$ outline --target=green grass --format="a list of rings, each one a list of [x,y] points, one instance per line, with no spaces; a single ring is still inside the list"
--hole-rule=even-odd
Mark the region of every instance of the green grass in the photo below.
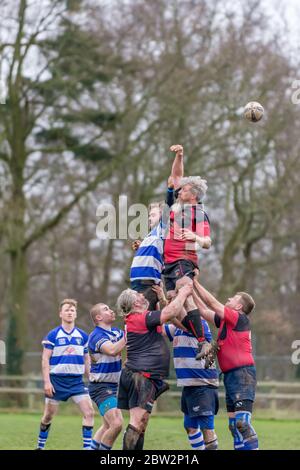
[[[36,414],[6,413],[0,413],[1,428],[0,439],[0,449],[35,449],[40,416]],[[181,418],[151,416],[144,445],[146,450],[178,450],[189,449]],[[256,419],[254,423],[259,439],[261,449],[294,449],[300,449],[300,421],[292,420],[276,420]],[[81,418],[77,415],[69,416],[59,415],[54,418],[46,449],[57,449],[70,450],[81,449]],[[219,440],[219,448],[224,450],[232,448],[232,439],[227,427],[227,419],[223,417],[216,417],[216,429]],[[121,449],[121,435],[114,448]],[[96,417],[95,428],[100,425],[100,418]]]

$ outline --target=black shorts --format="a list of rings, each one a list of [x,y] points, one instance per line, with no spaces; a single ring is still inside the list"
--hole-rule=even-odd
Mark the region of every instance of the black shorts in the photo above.
[[[194,270],[199,268],[196,264],[189,260],[183,259],[178,260],[172,263],[167,263],[164,268],[163,273],[166,291],[175,290],[176,288],[176,281],[182,277],[187,276],[192,279],[195,275]]]
[[[119,384],[118,393],[118,408],[129,410],[136,407],[144,409],[149,413],[151,413],[153,408],[154,402],[159,395],[161,390],[165,387],[166,383],[164,381],[145,377],[142,373],[132,371],[126,367],[122,371]]]
[[[217,414],[219,409],[218,390],[217,388],[208,386],[187,386],[183,388],[181,400],[181,411],[186,415],[192,418],[204,416],[213,416]]]
[[[244,366],[239,368],[230,370],[230,371],[224,373],[224,385],[226,393],[226,406],[228,412],[232,412],[236,411],[236,407],[239,402],[247,401],[253,403],[255,399],[256,383],[256,370],[255,366]]]

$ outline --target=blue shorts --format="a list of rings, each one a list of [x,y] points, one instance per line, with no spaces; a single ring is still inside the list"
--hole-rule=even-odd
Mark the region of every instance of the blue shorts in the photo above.
[[[217,414],[219,407],[218,392],[217,388],[208,386],[188,386],[183,388],[181,400],[181,410],[184,414],[190,418],[194,418],[205,417],[213,416]]]
[[[255,398],[256,382],[256,370],[255,366],[244,366],[224,373],[224,383],[226,394],[226,406],[228,412],[234,412],[236,403],[244,400],[248,400],[254,402]]]
[[[88,396],[88,390],[83,381],[82,375],[78,376],[64,375],[58,375],[50,374],[50,380],[55,390],[55,392],[52,397],[45,397],[49,400],[60,401],[66,401],[70,398],[75,396],[84,395]]]
[[[98,408],[102,417],[108,411],[113,408],[117,408],[117,398],[118,384],[114,383],[94,382],[89,382],[89,393],[91,398],[96,404]]]

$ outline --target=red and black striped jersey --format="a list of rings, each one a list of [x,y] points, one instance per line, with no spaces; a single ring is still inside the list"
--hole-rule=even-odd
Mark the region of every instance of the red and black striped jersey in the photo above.
[[[163,378],[168,377],[170,361],[170,353],[166,342],[162,334],[162,329],[160,319],[161,315],[161,311],[146,311],[142,313],[131,313],[125,317],[125,321],[127,333],[127,357],[126,366],[132,370],[147,373],[154,378]]]

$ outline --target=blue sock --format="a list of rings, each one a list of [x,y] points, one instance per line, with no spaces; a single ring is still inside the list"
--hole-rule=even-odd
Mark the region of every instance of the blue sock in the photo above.
[[[105,444],[101,442],[100,442],[99,446],[99,450],[101,450],[108,451],[112,449],[112,447]]]
[[[243,450],[258,450],[259,447],[258,442],[258,438],[254,428],[253,427],[251,423],[251,413],[247,411],[243,411],[239,412],[236,412],[235,417],[237,422],[239,421],[241,427],[240,428],[240,433],[241,433],[243,437],[243,441],[244,445]]]
[[[94,450],[99,450],[100,443],[96,441],[93,439],[91,443],[91,449]]]
[[[83,449],[87,449],[91,447],[92,438],[93,426],[82,426],[83,445]]]
[[[40,430],[38,440],[37,448],[42,450],[45,448],[46,440],[47,440],[50,429],[51,423],[47,425],[46,425],[42,423],[40,425]]]
[[[197,450],[205,450],[205,445],[203,435],[199,427],[198,429],[195,433],[191,434],[188,434],[188,439],[192,449]]]
[[[235,417],[233,418],[229,418],[229,428],[232,434],[234,441],[234,450],[243,450],[244,448],[243,436],[241,434],[236,427],[236,419]]]

